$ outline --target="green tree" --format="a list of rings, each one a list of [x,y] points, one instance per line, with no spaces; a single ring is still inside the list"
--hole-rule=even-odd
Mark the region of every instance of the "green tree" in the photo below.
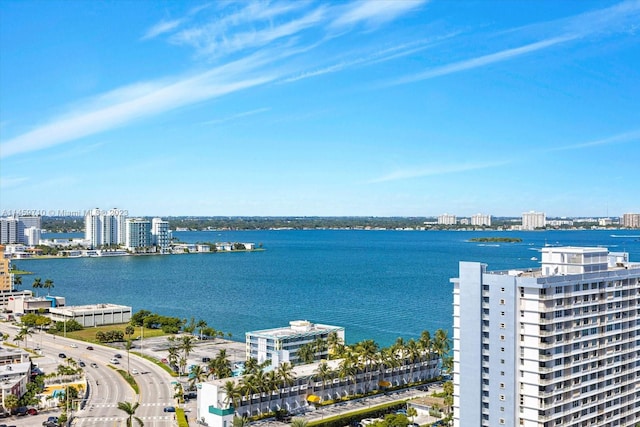
[[[5,409],[9,412],[11,412],[17,408],[19,404],[19,400],[17,396],[13,394],[6,394],[4,398],[3,405]]]
[[[303,364],[308,364],[313,362],[315,358],[315,355],[313,343],[307,343],[299,347],[296,354],[302,365]]]
[[[223,388],[224,394],[225,392],[224,404],[234,408],[236,412],[239,407],[239,403],[242,396],[241,387],[237,386],[235,381],[229,380],[224,383]]]
[[[13,280],[14,289],[17,290],[22,284],[22,276],[18,275],[14,275]]]
[[[325,385],[326,381],[332,378],[333,374],[332,369],[328,365],[326,361],[322,361],[318,366],[315,371],[315,376],[316,380],[320,380],[322,384],[321,389],[321,398],[324,393]]]
[[[50,292],[50,290],[54,288],[54,284],[53,280],[49,279],[46,279],[42,287],[47,290],[47,296],[49,296]]]
[[[201,319],[196,322],[196,326],[199,332],[199,337],[202,341],[203,331],[207,326],[207,322]]]
[[[35,278],[33,283],[32,286],[34,289],[38,289],[43,288],[44,285],[43,284],[41,278],[37,277],[39,278]],[[37,296],[37,290],[36,292],[36,298]]]
[[[144,425],[143,421],[138,417],[135,416],[135,413],[139,406],[139,402],[134,403],[126,402],[118,402],[118,408],[127,414],[126,423],[126,427],[132,427],[134,419],[136,421],[138,426],[143,427]]]

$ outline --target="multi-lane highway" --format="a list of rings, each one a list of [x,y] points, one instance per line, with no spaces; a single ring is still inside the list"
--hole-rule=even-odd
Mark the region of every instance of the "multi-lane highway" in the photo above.
[[[173,413],[163,412],[164,407],[173,405],[173,379],[166,371],[144,359],[131,354],[128,361],[126,352],[95,344],[91,345],[93,349],[88,349],[86,343],[47,334],[34,333],[28,340],[28,347],[39,346],[43,355],[33,359],[46,373],[53,371],[58,364],[64,363],[65,359],[59,357],[60,353],[77,361],[83,361],[88,383],[88,397],[82,410],[73,413],[74,418],[73,425],[78,427],[91,426],[123,426],[125,419],[125,413],[117,408],[118,402],[124,401],[141,404],[135,413],[147,427],[168,427],[177,425]],[[19,427],[41,425],[49,413],[36,416],[19,417],[5,422]],[[133,389],[114,368],[127,369],[127,365],[132,372],[138,372],[134,375],[141,394],[136,395]],[[7,323],[0,323],[0,331],[14,337],[19,329]],[[120,365],[114,365],[111,361],[116,353],[121,354]]]

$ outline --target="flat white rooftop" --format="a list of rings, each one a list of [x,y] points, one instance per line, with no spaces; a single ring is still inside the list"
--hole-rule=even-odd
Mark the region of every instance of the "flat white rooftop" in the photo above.
[[[247,336],[260,336],[274,338],[292,337],[310,335],[320,334],[324,332],[329,332],[343,330],[343,327],[312,323],[308,321],[298,320],[296,321],[291,321],[289,327],[284,327],[261,330],[249,332],[246,333]]]

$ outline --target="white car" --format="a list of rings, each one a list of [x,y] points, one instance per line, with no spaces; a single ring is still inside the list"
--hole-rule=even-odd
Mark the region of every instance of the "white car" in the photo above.
[[[112,364],[118,364],[120,363],[118,359],[116,358],[111,358],[109,362]]]
[[[73,348],[77,348],[77,345],[74,343],[73,343],[69,345],[71,346],[69,347]]]
[[[131,374],[135,375],[139,374],[139,371],[136,369],[132,369],[131,372]]]

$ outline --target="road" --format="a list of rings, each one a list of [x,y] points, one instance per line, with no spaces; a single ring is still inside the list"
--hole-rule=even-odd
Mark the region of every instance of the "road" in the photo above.
[[[173,405],[173,394],[172,377],[162,369],[151,362],[132,354],[127,361],[127,353],[105,346],[92,344],[93,350],[87,349],[87,343],[37,332],[28,338],[27,344],[29,348],[39,347],[42,351],[42,357],[34,357],[33,361],[46,373],[54,371],[59,364],[70,358],[84,362],[89,392],[83,409],[73,413],[74,418],[73,425],[78,427],[93,426],[125,426],[125,413],[117,408],[117,403],[123,401],[141,403],[135,414],[140,418],[147,427],[171,427],[177,425],[173,414],[163,412],[163,407]],[[35,426],[40,425],[50,415],[59,415],[60,411],[55,410],[35,416],[13,417],[0,422],[19,427]],[[127,363],[131,370],[138,370],[135,376],[141,394],[136,395],[131,387],[115,369],[127,370]],[[0,331],[9,334],[10,343],[19,329],[7,323],[0,323]],[[118,352],[122,355],[119,366],[109,362]],[[68,358],[60,358],[59,353],[64,353]],[[98,367],[91,367],[93,362]]]

